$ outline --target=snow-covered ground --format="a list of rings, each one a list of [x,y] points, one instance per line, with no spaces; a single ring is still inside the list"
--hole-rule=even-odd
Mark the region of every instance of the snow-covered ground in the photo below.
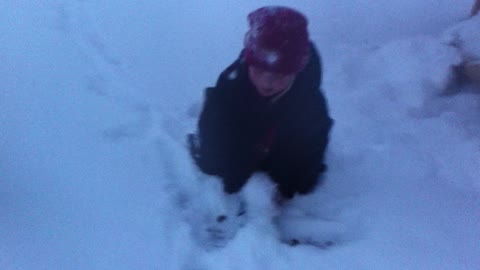
[[[446,45],[451,35],[449,29],[468,17],[471,0],[378,1],[359,0],[351,1],[176,1],[48,0],[42,1],[6,0],[0,7],[0,269],[365,269],[478,269],[480,260],[480,95],[474,89],[461,89],[455,95],[443,95],[441,90],[448,79],[448,66],[459,62],[458,51]],[[194,128],[194,119],[205,87],[213,84],[219,72],[237,57],[247,25],[245,17],[249,11],[266,4],[282,4],[299,8],[309,17],[311,35],[323,55],[325,72],[324,88],[335,123],[328,155],[329,171],[325,185],[312,195],[293,202],[332,221],[339,244],[326,250],[304,246],[292,247],[279,243],[271,221],[270,185],[260,179],[252,181],[245,189],[251,219],[226,248],[207,252],[196,245],[191,236],[183,207],[194,201],[214,201],[216,194],[211,184],[198,180],[184,147],[184,134]],[[478,37],[480,18],[475,18],[469,33]]]

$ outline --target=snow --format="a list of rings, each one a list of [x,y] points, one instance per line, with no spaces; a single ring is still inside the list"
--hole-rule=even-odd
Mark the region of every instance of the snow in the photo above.
[[[460,89],[456,95],[443,95],[442,90],[449,78],[449,66],[459,62],[463,55],[448,45],[453,33],[464,42],[469,55],[478,55],[478,17],[465,23],[472,2],[465,0],[453,4],[447,0],[403,1],[257,1],[253,3],[218,1],[187,2],[177,1],[33,1],[3,1],[0,10],[0,196],[0,269],[398,269],[476,269],[480,263],[480,144],[480,96],[476,89]],[[334,237],[338,243],[326,250],[305,246],[290,247],[280,243],[271,220],[276,210],[271,201],[273,186],[260,175],[254,177],[244,191],[249,209],[250,220],[223,250],[206,251],[197,245],[186,222],[194,213],[222,207],[219,182],[201,178],[194,170],[185,149],[184,135],[194,127],[204,87],[212,85],[218,73],[237,57],[246,31],[246,13],[266,4],[290,5],[304,12],[310,20],[310,32],[324,58],[324,88],[335,123],[328,155],[329,172],[324,186],[311,195],[287,204],[287,214],[300,216],[317,215],[323,217],[323,224],[286,225],[286,229],[304,228],[325,238]]]

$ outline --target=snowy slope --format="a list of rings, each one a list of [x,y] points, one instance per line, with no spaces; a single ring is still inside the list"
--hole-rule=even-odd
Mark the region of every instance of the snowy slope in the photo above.
[[[476,269],[480,263],[480,149],[480,94],[464,89],[457,95],[443,96],[440,90],[448,78],[448,67],[459,61],[459,53],[445,45],[445,31],[467,17],[470,1],[427,0],[423,1],[260,1],[251,2],[225,1],[41,1],[19,0],[0,3],[0,203],[0,269],[396,269]],[[325,70],[324,87],[335,123],[328,157],[330,169],[325,186],[312,195],[293,203],[341,224],[334,230],[341,242],[326,251],[308,247],[290,247],[280,244],[271,223],[270,185],[259,179],[249,184],[245,191],[251,211],[251,220],[225,249],[208,253],[195,245],[185,221],[185,205],[215,206],[218,199],[214,184],[199,181],[184,149],[184,134],[192,129],[204,87],[213,84],[219,72],[237,56],[246,26],[245,14],[263,4],[286,4],[299,8],[309,16],[312,36],[323,54]]]

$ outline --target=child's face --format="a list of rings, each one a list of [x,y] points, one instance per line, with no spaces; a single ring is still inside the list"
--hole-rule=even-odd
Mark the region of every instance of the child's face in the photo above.
[[[266,97],[275,95],[280,93],[288,89],[292,84],[295,79],[296,74],[283,74],[273,73],[253,66],[249,66],[248,71],[249,77],[251,81],[260,95]]]

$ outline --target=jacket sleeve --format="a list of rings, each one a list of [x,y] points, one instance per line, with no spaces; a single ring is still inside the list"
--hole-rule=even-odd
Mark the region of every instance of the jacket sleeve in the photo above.
[[[299,154],[304,162],[299,166],[298,170],[300,179],[298,179],[300,184],[298,187],[298,192],[302,194],[311,192],[317,186],[321,174],[326,171],[327,167],[325,164],[325,154],[329,140],[329,134],[334,122],[329,116],[325,99],[321,93],[320,96],[319,101],[316,105],[309,121],[310,125],[314,127],[310,132],[305,132],[306,135],[299,148]]]
[[[315,95],[302,100],[306,103],[301,106],[306,109],[306,116],[302,118],[304,122],[300,124],[299,132],[303,134],[302,138],[293,151],[300,162],[295,162],[294,171],[297,191],[302,194],[311,192],[317,185],[321,178],[320,175],[327,170],[324,159],[329,139],[329,134],[334,122],[330,117],[327,103],[324,95],[321,90],[322,78],[322,65],[320,55],[312,42],[311,47],[311,60],[301,79],[305,83],[302,87],[311,89]]]
[[[237,140],[241,133],[241,129],[236,121],[236,117],[234,112],[228,91],[217,84],[217,87],[207,89],[203,109],[198,123],[199,147],[199,156],[197,163],[202,171],[207,174],[219,176],[223,180],[224,190],[228,193],[236,193],[242,188],[253,171],[253,164],[250,164],[248,152],[242,145],[241,140]]]
[[[333,120],[329,117],[325,100],[320,92],[317,97],[310,99],[305,105],[304,115],[296,121],[294,129],[296,140],[283,144],[272,176],[282,183],[279,187],[280,191],[284,197],[289,198],[293,197],[295,193],[306,194],[312,192],[321,179],[321,174],[327,170],[324,159],[329,139],[329,133],[333,124]]]
[[[329,139],[328,137],[331,124],[331,119],[329,122],[324,124],[323,129],[318,129],[305,140],[305,149],[301,153],[302,157],[305,162],[298,167],[299,175],[298,193],[303,194],[310,193],[318,185],[321,178],[321,174],[325,172],[327,168],[324,158]]]

